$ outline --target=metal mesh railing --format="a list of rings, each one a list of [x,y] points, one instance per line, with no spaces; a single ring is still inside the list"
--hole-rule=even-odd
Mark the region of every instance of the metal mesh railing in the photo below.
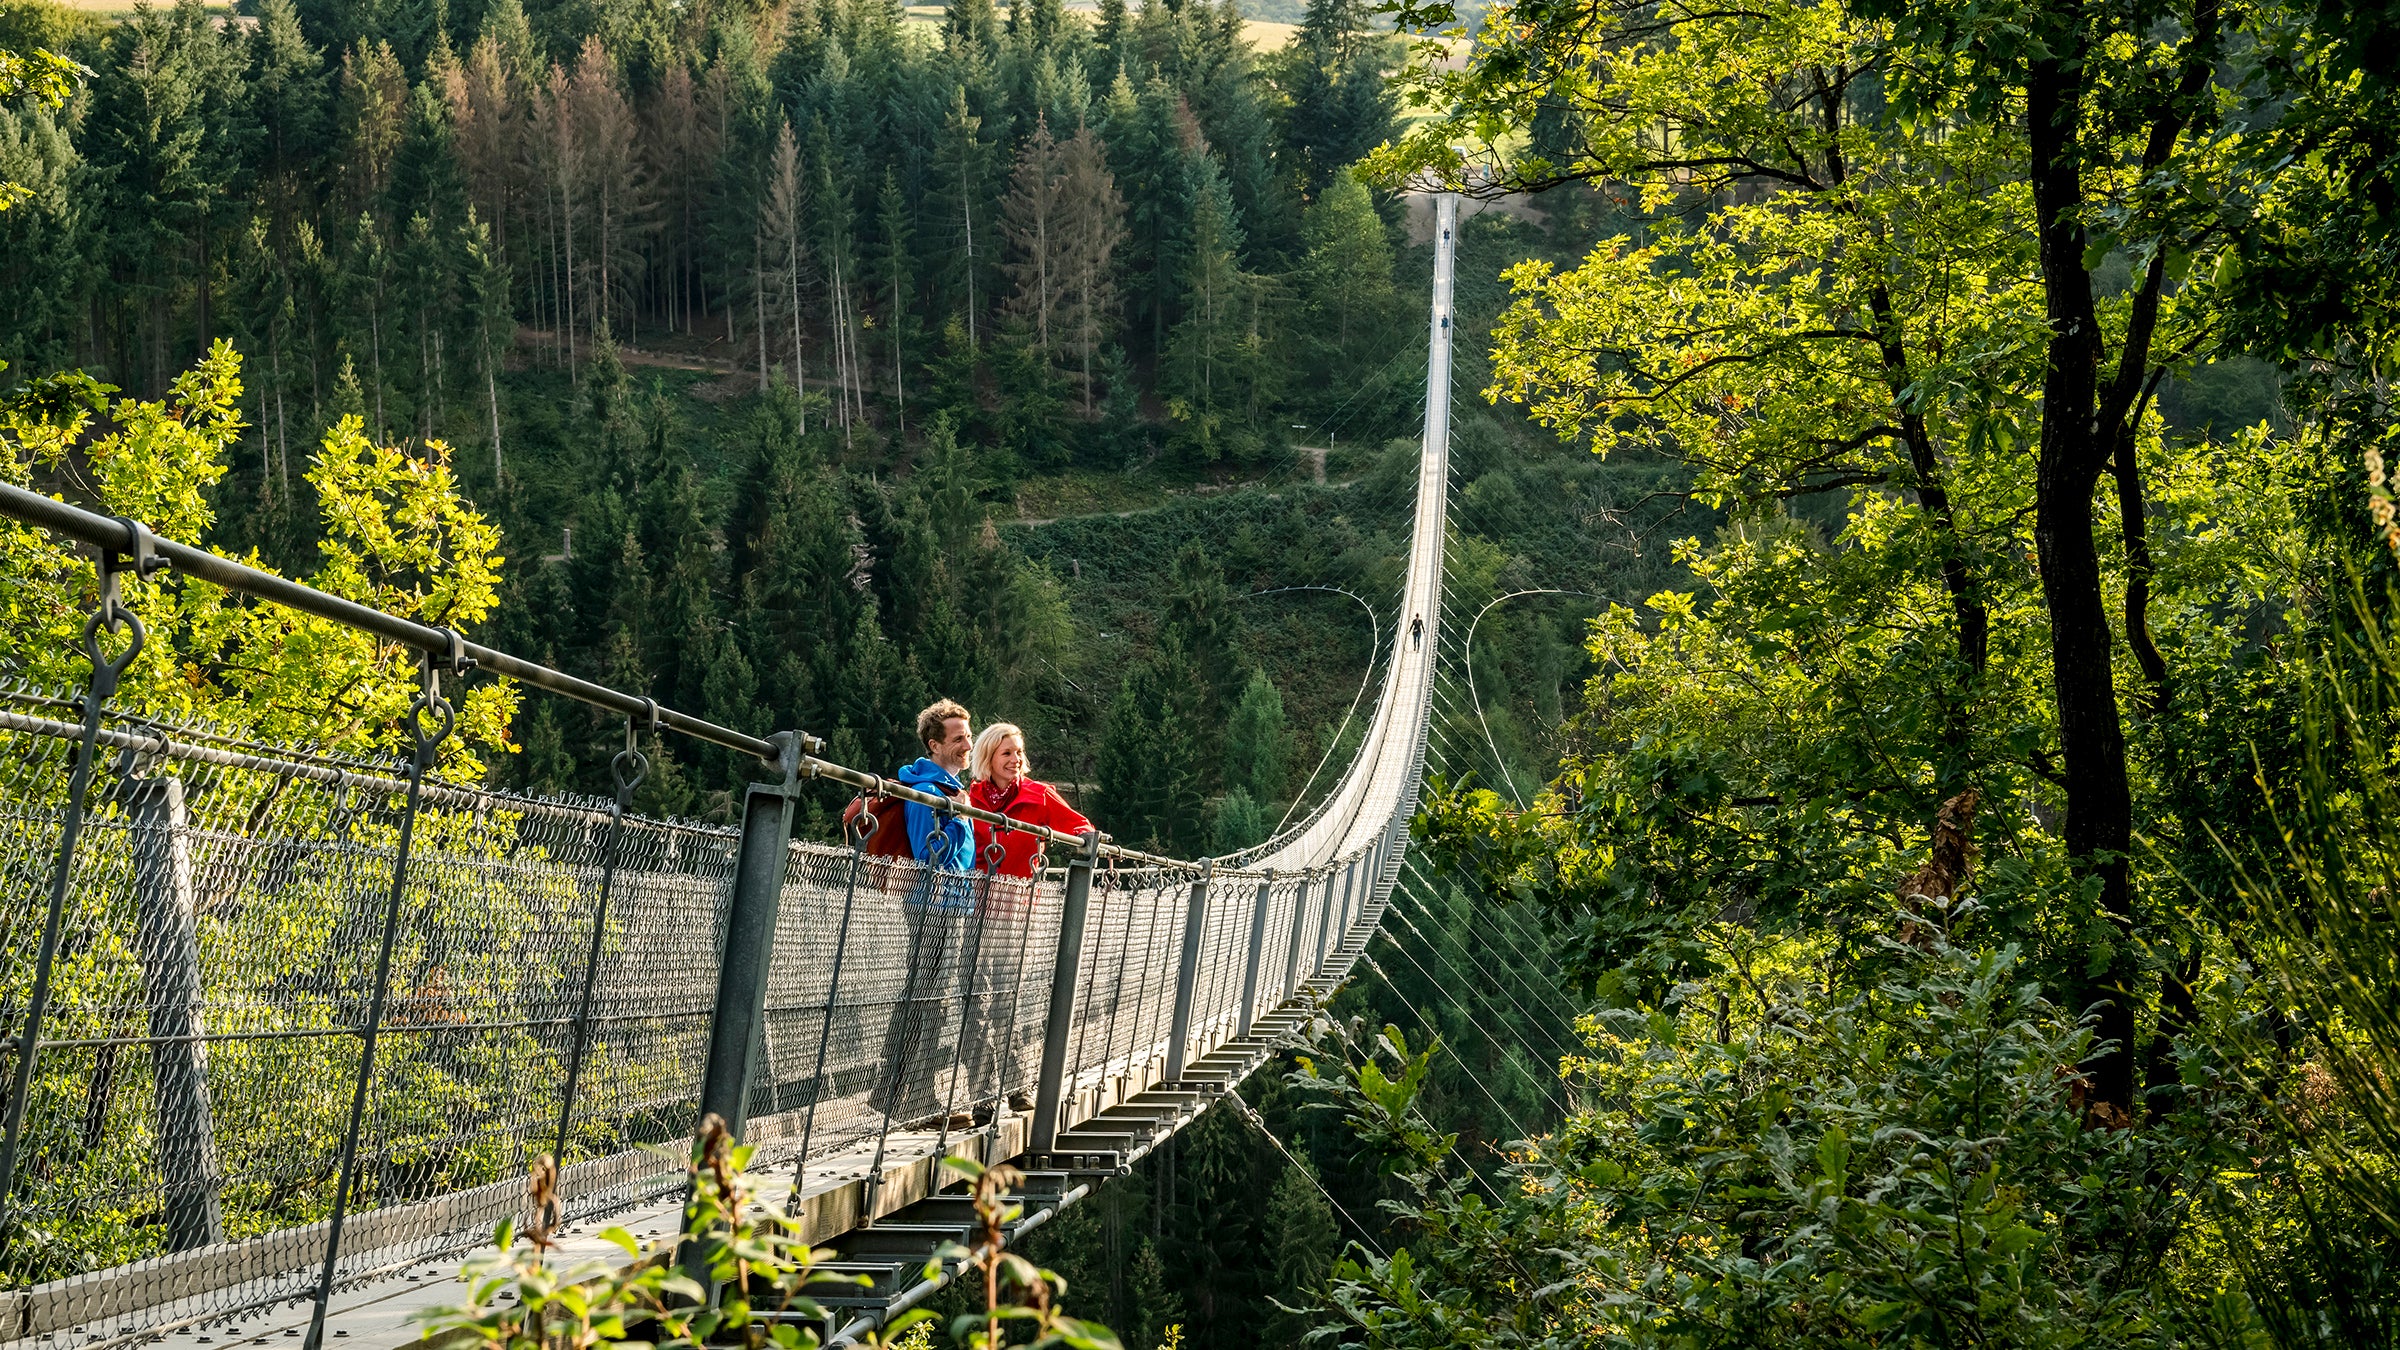
[[[109,715],[101,718],[24,1111],[0,1275],[0,1341],[72,1328],[113,1343],[318,1292],[365,1030],[377,1028],[333,1282],[347,1283],[469,1249],[518,1208],[530,1159],[556,1152],[570,1221],[588,1219],[667,1194],[678,1175],[644,1147],[686,1139],[695,1125],[739,848],[737,830],[616,814],[604,798],[535,799],[427,778],[398,905],[388,904],[407,799],[405,770],[291,747],[247,744],[208,727]],[[941,872],[840,847],[789,845],[746,1127],[764,1166],[839,1157],[897,1129],[961,1127],[1028,1104],[1040,1065],[1066,887],[1058,870],[1027,880]],[[1170,1033],[1180,944],[1197,869],[1146,866],[1095,870],[1068,1043],[1065,1088],[1078,1092],[1159,1062]],[[82,726],[76,698],[0,687],[0,1064],[15,1070]],[[1217,876],[1203,925],[1189,1039],[1194,1055],[1229,1037],[1239,1022],[1260,877]],[[1270,883],[1252,1004],[1270,1007],[1315,970],[1304,877]],[[386,922],[392,954],[378,1021],[371,992]]]
[[[234,743],[204,727],[107,719],[84,803],[20,1130],[4,1267],[7,1285],[25,1291],[19,1326],[123,1323],[128,1331],[291,1296],[313,1287],[326,1236],[406,794],[383,765]],[[564,1156],[571,1205],[595,1213],[656,1188],[658,1168],[634,1149],[685,1135],[716,962],[714,931],[732,849],[727,830],[627,818],[605,931],[592,942],[610,814],[601,801],[535,799],[430,782],[423,794],[355,1160],[342,1278],[457,1248],[516,1210],[529,1157],[557,1149],[576,1025],[588,1028]],[[0,690],[0,1023],[15,1071],[81,726],[56,718],[72,701],[23,690]]]

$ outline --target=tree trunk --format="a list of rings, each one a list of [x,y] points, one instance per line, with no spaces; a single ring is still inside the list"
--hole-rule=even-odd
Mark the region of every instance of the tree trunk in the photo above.
[[[2052,628],[2053,677],[2067,795],[2064,841],[2080,875],[2099,879],[2101,914],[2113,929],[2111,952],[2078,996],[2082,1006],[2105,1001],[2096,1021],[2102,1047],[2084,1064],[2096,1121],[2131,1123],[2135,1018],[2131,891],[2126,856],[2130,848],[2132,804],[2123,731],[2113,682],[2112,641],[2093,529],[2093,496],[2113,446],[2098,420],[2100,331],[2084,256],[2086,236],[2078,214],[2083,200],[2075,135],[2082,111],[2080,18],[2071,12],[2060,16],[2054,54],[2032,64],[2027,85],[2031,173],[2049,326],[2036,496],[2036,537],[2043,590]]]
[[[490,353],[487,338],[487,397],[490,417],[492,444],[495,472],[495,490],[499,488],[503,480],[504,468],[500,421],[496,387],[496,356]]]

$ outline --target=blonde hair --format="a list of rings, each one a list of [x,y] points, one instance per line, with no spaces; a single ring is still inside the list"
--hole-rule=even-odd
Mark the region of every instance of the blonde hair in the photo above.
[[[991,761],[1007,738],[1015,738],[1022,749],[1026,740],[1017,724],[1006,722],[996,722],[988,725],[977,736],[973,744],[969,764],[972,781],[984,781],[991,777]],[[1024,776],[1030,776],[1030,764],[1028,755]]]

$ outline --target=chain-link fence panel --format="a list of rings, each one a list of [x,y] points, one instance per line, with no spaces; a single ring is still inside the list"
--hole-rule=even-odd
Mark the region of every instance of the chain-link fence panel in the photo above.
[[[656,1195],[671,1179],[640,1146],[688,1136],[704,1048],[731,834],[673,821],[614,820],[605,801],[525,798],[432,781],[423,788],[411,863],[396,907],[390,894],[407,784],[385,766],[234,739],[206,726],[104,719],[48,971],[0,1257],[0,1287],[17,1292],[13,1333],[77,1326],[117,1337],[304,1295],[318,1282],[387,917],[392,955],[336,1275],[345,1281],[469,1247],[517,1209],[530,1157],[563,1150],[562,1193],[576,1218]],[[19,1066],[81,729],[74,700],[0,689],[0,1017],[11,1075]],[[605,924],[599,906],[605,851],[618,854]],[[578,1046],[583,1067],[571,1108],[564,1090]]]

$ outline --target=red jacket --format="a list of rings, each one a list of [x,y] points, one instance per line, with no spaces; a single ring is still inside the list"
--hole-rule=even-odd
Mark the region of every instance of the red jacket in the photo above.
[[[989,780],[978,780],[970,786],[969,797],[973,806],[1068,834],[1078,834],[1092,827],[1087,819],[1072,808],[1050,785],[1022,778],[1013,791],[1005,791]],[[977,860],[985,859],[996,837],[1005,854],[994,870],[998,876],[1033,877],[1043,853],[1039,836],[1023,831],[1001,831],[986,822],[976,821]]]

